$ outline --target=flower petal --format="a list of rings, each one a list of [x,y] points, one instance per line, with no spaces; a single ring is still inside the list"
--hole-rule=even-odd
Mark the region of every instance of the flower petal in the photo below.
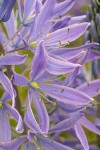
[[[49,31],[52,32],[53,32],[57,30],[68,26],[73,24],[78,23],[84,20],[85,18],[86,20],[86,15],[84,15],[75,17],[66,16],[59,19],[56,20],[58,21],[53,20],[54,22],[54,24],[51,30]]]
[[[47,64],[48,59],[48,55],[43,45],[43,41],[41,42],[40,43],[38,47],[37,47],[35,55],[33,59],[31,70],[31,72],[30,76],[31,80],[36,80],[45,70],[45,68]]]
[[[100,130],[91,122],[85,117],[84,117],[80,120],[80,124],[85,127],[92,132],[97,133],[95,134],[100,135]]]
[[[85,109],[87,107],[83,105],[84,106],[80,106],[69,104],[67,104],[57,101],[57,106],[59,107],[63,110],[68,114],[69,113],[74,113],[79,112]]]
[[[40,0],[36,0],[35,11],[36,16],[39,14],[42,8],[42,2]]]
[[[24,150],[37,150],[37,146],[35,144],[28,142],[25,144]]]
[[[7,92],[5,92],[2,96],[1,100],[2,100],[3,103],[11,100],[11,97],[9,93]]]
[[[61,144],[55,141],[51,140],[47,138],[42,138],[38,137],[38,142],[42,145],[43,149],[44,150],[73,150],[73,149],[67,146]]]
[[[17,27],[17,23],[15,19],[14,13],[13,9],[9,20],[6,22],[4,24],[6,28],[8,37],[9,39],[13,36],[17,29],[16,25]],[[13,42],[15,41],[12,41],[13,45],[14,43]]]
[[[12,10],[16,1],[16,0],[11,1],[13,0],[6,1],[4,0],[2,3],[0,10],[0,20],[2,20],[4,22],[8,21],[10,17],[11,13]]]
[[[62,48],[58,49],[60,48],[54,49],[51,51],[50,52],[61,57],[69,59],[70,58],[76,55],[81,52],[81,51],[86,50],[98,45],[97,43],[88,43],[90,44],[86,44],[78,47],[70,48]]]
[[[99,52],[95,50],[90,50],[90,51],[87,58],[86,62],[92,61],[96,59],[100,59],[100,52]]]
[[[64,74],[71,72],[77,67],[81,67],[80,66],[79,64],[75,64],[68,61],[63,61],[50,57],[48,63],[46,67],[46,70],[51,74],[57,75]]]
[[[61,121],[57,124],[51,129],[50,128],[49,133],[60,132],[68,130],[72,128],[73,128],[73,127],[83,116],[83,114],[78,114],[74,115],[69,118],[62,121]]]
[[[66,1],[65,1],[55,5],[55,7],[53,11],[50,12],[52,12],[51,16],[52,18],[61,16],[62,15],[68,11],[74,4],[75,1],[73,0],[68,0]]]
[[[20,86],[27,86],[29,82],[27,78],[20,74],[18,74],[15,72],[13,72],[14,80],[14,84]]]
[[[49,127],[49,118],[48,113],[44,104],[39,95],[35,92],[33,92],[34,94],[33,95],[33,99],[35,107],[37,111],[39,121],[41,130],[45,133],[48,133]]]
[[[7,76],[1,71],[0,72],[0,81],[4,88],[10,95],[12,99],[12,103],[13,101],[12,105],[14,108],[15,104],[15,97],[14,90],[12,86],[11,82]]]
[[[75,128],[76,134],[79,139],[81,142],[81,143],[83,146],[85,150],[89,150],[89,147],[87,139],[85,134],[80,124],[78,122],[75,126]]]
[[[15,54],[9,54],[11,55],[7,55],[0,57],[0,66],[7,65],[18,65],[24,63],[27,57],[27,55],[23,55],[23,56]]]
[[[30,94],[31,95],[30,91],[29,90],[28,97],[28,102],[27,111],[25,115],[24,120],[25,124],[32,130],[33,130],[34,133],[41,133],[42,135],[42,132],[35,118],[30,105],[31,98]]]
[[[27,140],[27,137],[26,136],[23,136],[19,137],[15,139],[10,142],[8,142],[4,144],[1,144],[0,142],[0,148],[3,148],[0,150],[18,150],[22,143]]]
[[[86,15],[83,15],[79,16],[71,17],[71,20],[69,22],[70,25],[81,22],[86,20]]]
[[[87,83],[85,83],[82,85],[76,88],[79,90],[85,93],[91,97],[94,97],[100,94],[100,79],[96,79],[98,80],[91,81]]]
[[[42,9],[38,16],[36,20],[35,31],[35,35],[37,35],[43,27],[45,23],[50,16],[54,8],[56,1],[57,0],[46,0],[46,1],[43,8]]]
[[[70,16],[66,16],[56,21],[54,20],[55,21],[53,27],[52,26],[50,32],[53,32],[60,29],[65,27],[69,25],[68,24],[70,21],[71,17]]]
[[[63,86],[51,84],[44,84],[40,83],[42,84],[39,83],[39,85],[43,90],[45,93],[47,95],[55,99],[56,100],[57,100],[64,103],[78,105],[83,105],[88,103],[92,100],[94,99],[91,98],[86,94],[82,92],[75,89]]]
[[[66,44],[75,40],[81,36],[86,30],[89,26],[90,24],[86,22],[83,23],[71,25],[67,27],[60,29],[54,32],[50,33],[49,37],[46,37],[45,40],[46,43],[45,44],[49,45],[54,44],[58,44],[60,43],[61,45]],[[78,31],[77,29],[78,27]]]
[[[26,19],[27,21],[29,16],[30,18],[32,14],[33,11],[34,13],[34,9],[36,1],[37,0],[30,0],[30,3],[29,0],[24,0],[24,16],[23,23]]]
[[[11,139],[11,131],[9,122],[8,117],[7,115],[4,107],[2,107],[2,109],[0,113],[0,142],[9,142]]]
[[[19,113],[16,109],[11,107],[9,104],[5,104],[5,106],[7,110],[7,111],[18,123],[16,129],[16,131],[20,132],[21,133],[22,133],[24,129],[23,124],[22,118],[21,117]]]
[[[64,85],[71,86],[76,78],[77,74],[78,76],[79,70],[81,68],[75,68],[75,70],[69,74],[68,75],[64,82]]]

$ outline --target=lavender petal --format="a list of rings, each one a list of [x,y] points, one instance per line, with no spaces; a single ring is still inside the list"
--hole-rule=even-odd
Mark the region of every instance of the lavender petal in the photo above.
[[[15,104],[15,97],[14,90],[12,86],[11,82],[7,76],[1,71],[0,72],[0,81],[4,88],[10,95],[12,99],[12,105],[14,108]]]
[[[59,17],[60,16],[67,12],[74,4],[75,1],[73,0],[68,0],[63,2],[62,2],[58,4],[56,4],[54,10],[52,11],[51,18]]]
[[[51,84],[44,84],[40,83],[42,84],[39,83],[39,85],[41,88],[42,89],[45,91],[46,95],[47,95],[61,102],[69,104],[79,105],[83,105],[88,103],[94,99],[91,98],[86,94],[78,90],[71,88],[63,86]]]
[[[75,64],[68,61],[65,62],[65,61],[58,60],[51,57],[50,56],[48,63],[46,67],[46,70],[51,74],[57,75],[64,74],[71,72],[77,67],[81,67],[80,66],[79,64]]]
[[[7,55],[0,57],[0,64],[1,66],[6,65],[18,65],[24,63],[27,57],[27,55],[21,56],[22,55],[13,54],[9,54],[11,55]]]
[[[83,92],[84,92],[91,97],[94,97],[100,94],[100,79],[96,79],[98,80],[91,81],[87,83],[83,83],[85,84],[79,86],[78,88],[77,86],[77,89]]]
[[[19,113],[16,109],[11,107],[9,104],[5,104],[6,109],[9,114],[18,122],[16,129],[16,131],[20,132],[21,133],[22,133],[24,129],[23,124],[23,123],[22,119]]]
[[[51,140],[47,138],[42,138],[38,137],[38,141],[42,146],[44,150],[73,150],[73,149],[67,146],[61,144],[55,141]]]
[[[67,27],[60,29],[54,32],[50,33],[50,36],[45,38],[45,41],[47,45],[56,44],[56,45],[59,44],[59,41],[61,45],[66,44],[75,40],[79,38],[86,30],[89,26],[90,24],[86,22],[83,23],[71,25]],[[78,31],[77,29],[78,27]]]
[[[30,76],[31,80],[36,80],[45,70],[47,63],[48,59],[48,55],[43,45],[43,41],[41,42],[40,43],[38,47],[37,47],[35,55],[32,63]]]
[[[80,124],[85,127],[92,132],[97,133],[95,134],[100,135],[100,130],[91,122],[85,117],[84,117],[80,120]]]
[[[48,133],[49,127],[49,118],[48,113],[44,104],[39,95],[35,92],[33,92],[34,94],[33,95],[33,99],[35,107],[36,108],[39,120],[41,130],[45,133]]]
[[[62,121],[61,121],[57,124],[51,129],[50,128],[49,133],[60,132],[68,130],[74,127],[74,126],[83,116],[83,114],[77,114],[75,115],[74,115],[69,118]]]
[[[22,143],[26,141],[27,139],[27,137],[26,136],[23,136],[19,137],[15,139],[10,142],[8,142],[4,144],[1,144],[0,142],[0,149],[2,150],[18,150]],[[2,148],[3,149],[1,149],[1,148]]]
[[[24,117],[24,121],[27,126],[32,130],[33,130],[34,133],[41,133],[42,135],[42,132],[35,118],[30,105],[31,100],[30,91],[28,94],[28,102],[27,111]]]
[[[11,139],[11,131],[9,122],[8,117],[6,113],[6,111],[4,107],[3,107],[0,113],[0,142],[9,142]]]
[[[85,134],[80,124],[78,122],[75,126],[75,128],[76,134],[79,139],[80,140],[82,145],[84,148],[84,150],[89,150],[89,147],[87,139]]]

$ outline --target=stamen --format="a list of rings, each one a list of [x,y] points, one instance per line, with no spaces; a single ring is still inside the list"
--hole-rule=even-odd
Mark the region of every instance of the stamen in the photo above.
[[[40,88],[39,87],[38,83],[36,82],[32,82],[29,84],[32,84],[30,85],[36,89]]]
[[[41,150],[41,148],[39,144],[37,150]]]
[[[37,137],[34,135],[33,143],[36,145],[37,145]]]
[[[56,106],[56,101],[55,102],[54,100],[53,105]]]
[[[69,34],[70,30],[68,27],[68,32]]]
[[[69,42],[68,40],[67,45],[70,45],[70,41]]]
[[[58,41],[59,45],[62,45],[60,40]]]
[[[47,81],[45,82],[53,82],[58,80],[62,81],[63,80],[65,80],[67,74],[64,74],[60,75],[56,77],[53,78],[53,76],[49,77]],[[63,79],[63,78],[64,78],[65,79]],[[60,80],[60,79],[61,79],[62,80]]]
[[[48,38],[50,38],[50,33],[49,33],[45,36]]]
[[[55,102],[50,101],[47,97],[38,91],[38,92],[40,95],[42,97],[48,101],[49,102],[53,104]]]
[[[27,21],[28,21],[34,17],[32,16],[28,16]]]
[[[2,108],[2,101],[0,101],[0,108]]]
[[[38,43],[33,41],[31,42],[30,43],[30,47],[32,48],[36,48],[38,45]]]

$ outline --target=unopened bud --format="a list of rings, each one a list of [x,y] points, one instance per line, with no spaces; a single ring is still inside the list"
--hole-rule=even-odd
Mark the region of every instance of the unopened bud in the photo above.
[[[93,37],[93,41],[98,42],[99,42],[99,38],[96,28],[94,21],[91,21],[91,37]]]

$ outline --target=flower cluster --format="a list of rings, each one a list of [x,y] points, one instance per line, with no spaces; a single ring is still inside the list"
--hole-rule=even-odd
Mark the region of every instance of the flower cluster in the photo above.
[[[0,41],[0,82],[1,84],[0,89],[1,93],[0,104],[0,150],[17,150],[21,149],[28,150],[72,150],[76,149],[85,150],[89,150],[89,145],[84,131],[83,126],[100,136],[100,131],[93,121],[88,119],[89,116],[93,116],[96,109],[92,106],[95,105],[94,98],[95,97],[100,94],[100,79],[93,80],[89,82],[86,82],[84,64],[100,58],[100,53],[93,50],[92,48],[98,47],[99,43],[91,43],[88,41],[83,45],[71,48],[75,40],[82,36],[91,24],[85,21],[86,17],[85,15],[74,17],[67,15],[67,13],[74,4],[75,0],[66,0],[62,1],[52,0],[16,0],[0,0],[0,17],[1,23],[0,34],[1,32]],[[66,131],[75,139],[74,142],[69,138],[62,139],[61,134]],[[17,132],[13,131],[16,123],[13,124],[14,120],[17,122],[16,129]],[[90,146],[91,150],[95,147]],[[12,117],[13,121],[11,122]]]

